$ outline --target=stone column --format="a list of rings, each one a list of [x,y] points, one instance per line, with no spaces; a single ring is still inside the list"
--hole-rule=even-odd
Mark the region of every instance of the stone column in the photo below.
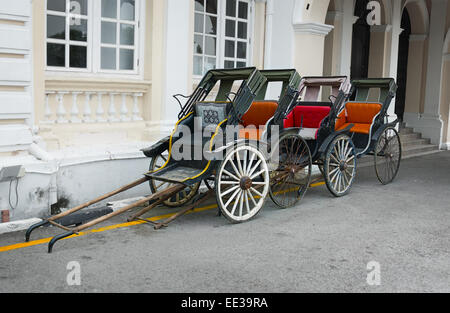
[[[294,66],[300,74],[302,76],[319,76],[323,75],[324,51],[325,36],[333,29],[333,26],[319,23],[310,22],[308,23],[296,23],[293,25],[294,31]]]
[[[357,20],[359,18],[354,16],[354,8],[353,1],[343,1],[343,12],[341,28],[342,37],[341,38],[340,67],[340,75],[344,75],[350,77],[351,69],[352,40],[353,34],[353,25]]]
[[[341,71],[341,61],[340,63],[341,57],[342,31],[342,19],[343,15],[342,12],[336,11],[331,11],[327,13],[326,20],[326,24],[331,25],[335,28],[325,37],[324,66],[324,75],[339,75]]]
[[[440,114],[441,81],[442,75],[442,53],[444,46],[445,29],[447,6],[447,0],[432,0],[432,6],[430,20],[430,27],[429,44],[427,66],[427,77],[425,95],[424,112],[420,120],[420,130],[425,137],[430,138],[433,144],[441,144],[442,134],[442,122]]]
[[[409,45],[408,66],[407,70],[408,74],[407,79],[405,105],[404,120],[409,126],[414,127],[417,125],[419,119],[421,102],[423,97],[423,85],[424,63],[425,43],[427,38],[427,34],[411,34],[409,41]]]

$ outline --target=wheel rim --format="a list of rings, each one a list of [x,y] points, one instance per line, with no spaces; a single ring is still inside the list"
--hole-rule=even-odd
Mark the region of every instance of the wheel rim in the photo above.
[[[175,207],[185,204],[195,196],[200,186],[200,182],[190,186],[188,186],[184,189],[170,198],[163,202],[166,206]],[[150,182],[150,186],[153,193],[162,190],[166,189],[174,185],[174,184],[162,181],[151,179]],[[160,154],[152,161],[150,170],[154,171],[159,169],[167,162],[168,156],[167,154]]]
[[[309,186],[312,172],[312,160],[308,145],[299,135],[288,135],[280,139],[277,150],[279,157],[278,168],[270,173],[270,195],[275,204],[283,208],[291,207],[300,201]]]
[[[256,148],[249,146],[242,146],[230,152],[222,163],[219,169],[216,188],[219,207],[226,217],[234,222],[241,222],[249,220],[259,212],[263,205],[268,192],[269,180],[269,173],[267,164],[263,155]]]
[[[353,145],[350,138],[346,136],[341,136],[334,141],[334,145],[331,146],[328,154],[325,166],[327,185],[332,193],[337,196],[345,195],[349,191],[354,179],[356,171],[356,157]]]
[[[381,183],[386,184],[390,183],[397,175],[401,159],[401,145],[399,136],[397,132],[394,128],[387,128],[382,134],[378,140],[375,151],[375,167],[377,176]]]

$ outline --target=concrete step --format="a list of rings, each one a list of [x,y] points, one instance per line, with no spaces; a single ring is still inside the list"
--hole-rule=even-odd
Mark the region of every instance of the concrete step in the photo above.
[[[414,129],[409,127],[401,127],[399,133],[402,134],[409,134],[414,133]]]
[[[439,151],[439,147],[437,145],[427,144],[424,144],[420,145],[414,145],[406,146],[403,150],[402,148],[402,153],[404,157],[413,156],[417,155],[415,154],[420,154],[428,152]]]
[[[402,140],[401,138],[402,147],[405,148],[410,146],[419,145],[425,145],[430,144],[430,139],[427,139],[422,138],[418,139],[414,139]]]
[[[402,134],[400,132],[400,138],[402,142],[405,141],[407,141],[413,139],[421,139],[422,137],[420,133],[416,133]]]
[[[426,144],[424,145],[416,145],[408,146],[402,149],[402,159],[407,159],[436,153],[440,152],[437,145]],[[374,155],[366,155],[359,159],[358,160],[358,168],[361,168],[374,165]]]

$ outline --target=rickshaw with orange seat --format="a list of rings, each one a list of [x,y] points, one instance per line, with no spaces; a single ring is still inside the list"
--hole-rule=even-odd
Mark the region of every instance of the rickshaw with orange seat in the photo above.
[[[398,119],[389,122],[388,110],[392,100],[396,96],[397,86],[394,79],[390,78],[370,78],[364,79],[352,80],[351,84],[350,97],[351,101],[346,102],[342,111],[339,115],[336,124],[336,130],[346,129],[351,125],[349,132],[353,143],[355,147],[355,154],[358,159],[366,155],[373,155],[374,159],[374,166],[377,178],[383,185],[388,184],[394,180],[398,173],[402,155],[402,150],[400,137],[397,131]],[[334,169],[331,164],[331,168],[325,169],[328,174]]]

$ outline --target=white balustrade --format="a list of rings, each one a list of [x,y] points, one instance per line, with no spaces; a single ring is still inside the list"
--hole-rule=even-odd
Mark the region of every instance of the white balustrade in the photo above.
[[[57,123],[61,124],[70,123],[111,123],[135,121],[142,121],[143,119],[139,104],[139,98],[142,98],[144,94],[139,92],[132,93],[128,92],[86,91],[47,91],[45,97],[44,120],[40,122],[46,124],[52,124]],[[116,97],[121,96],[120,110],[117,111],[116,104]],[[106,104],[108,109],[104,110],[104,101],[109,98],[109,104]],[[71,104],[65,102],[69,102],[71,98]],[[83,96],[84,98],[84,106],[83,103]]]

